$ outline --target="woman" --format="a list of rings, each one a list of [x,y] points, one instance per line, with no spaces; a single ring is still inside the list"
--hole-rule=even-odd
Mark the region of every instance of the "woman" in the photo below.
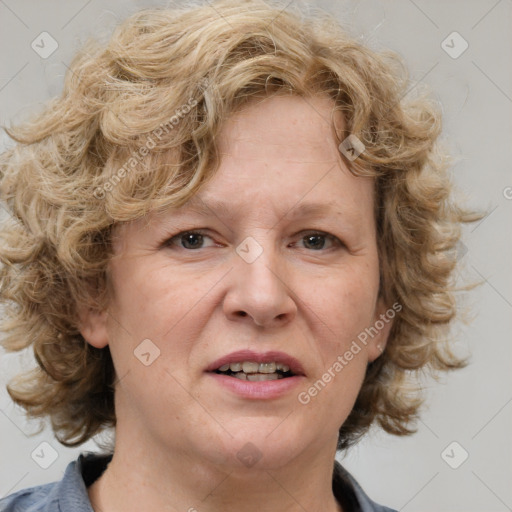
[[[440,130],[439,114],[426,99],[404,100],[405,83],[393,58],[375,54],[347,37],[331,18],[306,19],[259,1],[238,2],[223,0],[200,8],[142,11],[121,24],[106,47],[89,43],[73,62],[62,95],[32,122],[9,131],[19,145],[1,156],[1,196],[12,213],[12,222],[2,235],[2,298],[6,306],[4,347],[14,351],[33,346],[39,367],[10,383],[10,396],[33,417],[49,417],[62,444],[79,445],[107,427],[115,427],[115,445],[110,455],[84,455],[69,466],[61,483],[21,491],[1,501],[2,510],[199,510],[270,510],[389,511],[373,502],[334,458],[337,450],[349,448],[375,422],[391,434],[404,435],[412,432],[421,397],[411,392],[410,375],[421,369],[445,370],[462,366],[444,339],[455,310],[451,284],[460,224],[472,218],[452,203],[445,164],[434,145]]]

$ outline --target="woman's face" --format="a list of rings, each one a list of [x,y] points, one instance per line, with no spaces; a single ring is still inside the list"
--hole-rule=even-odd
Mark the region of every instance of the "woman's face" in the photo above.
[[[109,343],[118,379],[116,391],[117,438],[137,439],[136,447],[149,453],[167,453],[232,466],[278,468],[301,456],[307,461],[321,453],[333,455],[339,428],[350,413],[362,383],[368,362],[381,355],[389,329],[389,322],[374,336],[362,335],[386,310],[378,299],[379,276],[372,179],[352,176],[342,160],[331,129],[332,103],[326,98],[273,97],[250,105],[226,121],[218,141],[222,159],[217,174],[185,206],[121,226],[114,244],[115,255],[110,267],[113,296],[107,313],[91,319],[83,330],[87,340],[98,347]],[[293,374],[285,373],[288,365]]]

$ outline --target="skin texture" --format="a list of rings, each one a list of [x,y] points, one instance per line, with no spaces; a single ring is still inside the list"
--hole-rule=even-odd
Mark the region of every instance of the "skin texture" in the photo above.
[[[361,386],[367,364],[381,354],[391,323],[387,324],[306,406],[298,402],[298,394],[314,384],[366,327],[371,326],[387,308],[379,299],[379,267],[373,206],[373,179],[352,176],[340,155],[332,130],[332,102],[325,97],[303,98],[287,96],[254,101],[225,122],[218,141],[222,158],[219,170],[189,204],[117,228],[110,271],[112,298],[107,312],[83,311],[82,334],[96,348],[109,344],[118,378],[116,389],[116,444],[113,461],[100,479],[88,490],[96,511],[196,510],[341,510],[332,495],[331,482],[338,430],[351,410]],[[204,368],[220,357],[240,349],[283,351],[299,360],[306,373],[297,387],[277,399],[249,400],[223,388]],[[161,352],[148,367],[133,355],[143,339],[150,339]],[[263,249],[259,257],[249,264],[234,250],[249,236]],[[253,467],[245,467],[236,455],[250,441],[262,457]],[[188,248],[182,236],[162,244],[184,230],[202,229],[204,239],[192,238],[195,249]],[[226,202],[228,211],[208,210],[205,217],[196,208],[214,200]],[[305,203],[320,203],[327,209],[322,213],[298,212]],[[312,231],[320,231],[337,237],[311,237]]]

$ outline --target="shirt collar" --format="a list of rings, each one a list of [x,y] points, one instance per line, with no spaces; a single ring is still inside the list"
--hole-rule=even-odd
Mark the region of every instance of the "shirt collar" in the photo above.
[[[104,471],[112,459],[112,455],[101,455],[93,453],[80,454],[77,460],[69,464],[62,479],[53,490],[52,494],[58,499],[59,507],[62,512],[94,512],[89,500],[87,489]],[[348,512],[392,512],[391,509],[378,505],[371,500],[352,476],[339,462],[335,461],[334,465],[332,487],[335,498]]]

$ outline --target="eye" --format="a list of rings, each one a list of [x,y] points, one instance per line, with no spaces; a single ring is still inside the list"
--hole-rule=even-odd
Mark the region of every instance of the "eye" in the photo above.
[[[192,231],[187,231],[179,233],[163,243],[167,247],[177,247],[190,250],[195,250],[199,249],[204,248],[204,244],[205,240],[213,240],[203,232],[199,230],[194,230]],[[215,244],[210,244],[211,246]]]
[[[173,247],[190,250],[196,250],[215,246],[213,239],[201,230],[190,230],[181,232],[166,240],[162,245],[166,247]],[[324,232],[315,231],[304,234],[300,240],[301,240],[305,248],[315,251],[329,250],[335,247],[342,247],[343,243],[335,236]],[[204,245],[209,241],[209,245]]]
[[[333,235],[323,232],[310,232],[303,236],[301,239],[304,243],[305,248],[314,250],[315,251],[326,250],[336,246],[340,247],[344,245],[338,238]]]

